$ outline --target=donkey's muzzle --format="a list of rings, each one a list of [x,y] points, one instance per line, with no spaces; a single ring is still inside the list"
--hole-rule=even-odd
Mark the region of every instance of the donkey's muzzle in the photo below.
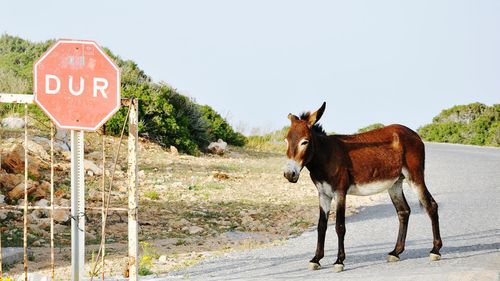
[[[286,171],[288,172],[284,172],[284,176],[288,181],[292,183],[296,183],[297,182],[299,178],[299,174],[293,171]]]
[[[296,183],[298,181],[300,174],[301,168],[298,163],[294,160],[289,159],[286,163],[284,169],[284,176],[288,181],[292,183]]]

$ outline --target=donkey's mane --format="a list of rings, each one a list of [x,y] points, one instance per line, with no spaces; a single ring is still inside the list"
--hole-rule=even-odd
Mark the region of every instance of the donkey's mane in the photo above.
[[[323,128],[321,124],[317,123],[310,129],[314,132],[319,135],[326,136],[327,136],[327,134]],[[304,112],[300,115],[300,119],[302,120],[306,120],[309,118],[310,114],[310,112]]]

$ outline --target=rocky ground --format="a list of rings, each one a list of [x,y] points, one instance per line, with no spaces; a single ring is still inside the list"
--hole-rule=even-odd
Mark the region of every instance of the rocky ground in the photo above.
[[[282,177],[283,154],[230,147],[223,156],[204,155],[199,157],[178,154],[174,149],[165,149],[142,138],[139,143],[139,190],[140,206],[139,213],[141,249],[140,265],[142,274],[157,274],[192,265],[207,257],[237,250],[273,245],[303,232],[317,222],[317,193],[305,170],[297,184],[290,184]],[[2,247],[22,245],[22,212],[1,208],[10,205],[22,205],[24,196],[24,151],[21,132],[14,130],[3,134],[0,142],[2,168],[0,172],[0,229],[2,236]],[[101,207],[102,173],[107,175],[107,187],[113,170],[113,160],[118,147],[119,138],[106,136],[106,167],[102,167],[102,137],[96,134],[87,134],[85,146],[86,169],[86,207]],[[48,206],[50,197],[50,143],[46,134],[32,131],[28,144],[29,160],[29,205]],[[29,216],[30,273],[50,275],[50,227],[48,210],[33,210]],[[127,213],[114,211],[109,214],[106,232],[107,257],[105,270],[107,275],[122,275],[125,269],[127,252]],[[56,223],[56,279],[63,280],[70,270],[70,218],[68,210],[58,210],[54,215]],[[55,203],[60,206],[69,206],[70,192],[69,150],[61,139],[56,146],[55,169]],[[87,276],[97,274],[91,270],[91,263],[95,260],[101,238],[101,212],[88,210],[87,214],[86,237]],[[126,139],[122,145],[111,194],[111,207],[126,207],[127,197]],[[348,202],[348,214],[353,214],[360,205],[370,204],[377,197],[353,197]],[[23,264],[14,264],[3,268],[9,276],[17,276],[22,272]]]

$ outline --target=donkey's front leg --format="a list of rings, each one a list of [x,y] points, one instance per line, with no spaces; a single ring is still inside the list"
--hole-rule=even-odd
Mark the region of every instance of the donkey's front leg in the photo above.
[[[337,192],[336,221],[336,230],[338,238],[338,257],[332,269],[336,272],[340,272],[344,270],[344,266],[343,262],[345,258],[344,243],[344,238],[346,230],[345,225],[345,212],[346,198],[346,194],[341,192]]]
[[[319,210],[319,218],[317,230],[318,236],[317,245],[315,255],[311,260],[309,264],[312,270],[317,270],[321,267],[319,262],[324,256],[324,246],[325,238],[327,227],[328,219],[332,198],[326,195],[327,194],[320,193],[319,196],[320,205]]]

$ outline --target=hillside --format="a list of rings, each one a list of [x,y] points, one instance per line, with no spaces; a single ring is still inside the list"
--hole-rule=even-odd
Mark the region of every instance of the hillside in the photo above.
[[[479,103],[472,103],[467,105],[458,105],[448,109],[443,110],[440,114],[433,118],[433,122],[418,129],[418,132],[423,139],[428,141],[452,143],[465,144],[495,146],[500,146],[500,104],[496,104],[489,106]]]
[[[107,52],[119,66],[121,71],[121,92],[123,97],[134,97],[140,99],[139,111],[140,115],[140,134],[164,146],[175,145],[182,153],[197,154],[205,149],[208,143],[221,138],[230,144],[240,146],[245,143],[245,137],[234,130],[223,117],[208,105],[201,106],[192,99],[181,94],[175,89],[164,82],[156,83],[133,61],[123,59],[106,49]],[[16,37],[3,34],[0,38],[0,92],[27,94],[32,93],[32,65],[55,40],[50,40],[43,42],[35,43]],[[107,124],[107,133],[118,134],[126,112],[122,109]],[[4,116],[18,110],[16,106],[2,105],[0,109],[0,116]],[[38,109],[34,108],[33,112],[40,119],[46,119]]]

